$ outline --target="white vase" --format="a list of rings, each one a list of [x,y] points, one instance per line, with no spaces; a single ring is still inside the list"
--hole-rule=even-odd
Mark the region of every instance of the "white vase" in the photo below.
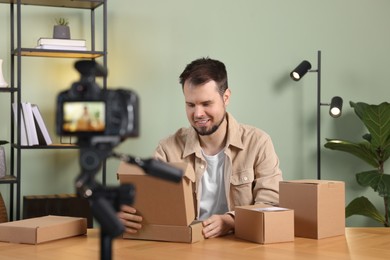
[[[6,166],[6,161],[5,150],[3,146],[0,146],[0,178],[6,177],[5,176],[7,171]]]
[[[1,58],[0,61],[0,87],[7,87],[8,85],[9,84],[5,81],[2,71],[3,60]]]

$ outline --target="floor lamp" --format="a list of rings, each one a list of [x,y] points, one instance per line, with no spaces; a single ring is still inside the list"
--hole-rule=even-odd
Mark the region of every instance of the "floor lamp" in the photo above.
[[[310,62],[306,60],[302,61],[290,74],[290,76],[293,80],[298,81],[308,72],[317,72],[317,179],[320,180],[321,178],[321,159],[320,150],[321,144],[320,140],[321,136],[321,117],[320,110],[321,106],[330,106],[329,112],[330,116],[336,118],[341,116],[342,111],[342,107],[343,101],[341,97],[337,96],[333,97],[330,104],[321,102],[321,51],[318,51],[317,62],[317,69],[312,71]]]

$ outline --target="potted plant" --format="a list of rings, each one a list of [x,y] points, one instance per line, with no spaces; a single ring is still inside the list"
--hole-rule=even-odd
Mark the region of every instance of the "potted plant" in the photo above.
[[[55,19],[56,23],[54,26],[53,31],[53,38],[60,39],[70,39],[70,29],[68,25],[69,24],[68,19],[64,18],[60,17],[62,18],[57,18]]]
[[[369,199],[363,196],[356,198],[349,203],[346,208],[346,218],[355,215],[362,215],[373,219],[381,223],[386,227],[390,226],[389,218],[390,210],[390,175],[386,173],[384,168],[385,162],[390,158],[390,103],[384,102],[378,105],[371,105],[361,102],[356,103],[350,102],[351,107],[354,108],[355,113],[366,127],[369,133],[363,135],[363,141],[359,142],[354,142],[345,140],[333,139],[327,139],[326,148],[346,152],[351,154],[363,160],[374,168],[356,174],[356,179],[358,184],[364,187],[371,187],[383,200],[384,212],[380,213],[378,209],[371,203]]]
[[[2,140],[0,140],[0,178],[1,178],[5,177],[6,173],[6,163],[5,150],[3,146],[3,145],[8,143],[8,141]]]

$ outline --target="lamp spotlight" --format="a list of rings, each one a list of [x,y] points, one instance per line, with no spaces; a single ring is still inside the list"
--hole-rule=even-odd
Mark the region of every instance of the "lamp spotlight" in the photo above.
[[[332,98],[329,111],[330,116],[334,117],[332,118],[337,118],[341,116],[342,112],[343,99],[341,97],[337,96],[336,96]]]
[[[307,60],[303,60],[290,74],[290,76],[293,80],[298,81],[311,69],[311,64]]]

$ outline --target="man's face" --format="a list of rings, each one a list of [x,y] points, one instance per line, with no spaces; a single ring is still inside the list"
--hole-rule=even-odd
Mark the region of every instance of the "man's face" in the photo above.
[[[187,117],[190,123],[199,135],[210,135],[216,131],[225,118],[226,108],[228,104],[231,90],[227,89],[222,97],[217,90],[217,85],[215,81],[210,81],[202,85],[193,86],[187,81],[185,81],[183,90],[186,104],[186,111]]]

